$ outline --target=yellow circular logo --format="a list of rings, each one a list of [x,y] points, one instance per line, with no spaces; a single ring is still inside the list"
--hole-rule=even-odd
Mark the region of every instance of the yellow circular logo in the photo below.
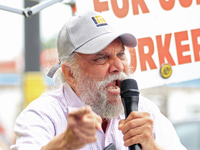
[[[160,72],[161,76],[166,79],[170,77],[172,73],[172,67],[168,64],[163,64],[161,67]]]

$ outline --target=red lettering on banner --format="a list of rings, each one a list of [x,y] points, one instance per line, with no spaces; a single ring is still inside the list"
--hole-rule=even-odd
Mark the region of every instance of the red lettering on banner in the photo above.
[[[188,36],[187,31],[182,31],[184,32],[179,32],[175,33],[175,40],[177,52],[178,62],[180,64],[190,63],[191,61],[191,56],[189,55],[184,56],[183,53],[183,52],[190,51],[189,46],[189,44],[183,45],[180,43],[183,41],[188,40]]]
[[[137,60],[135,48],[128,48],[129,50],[130,55],[131,59],[130,66],[130,74],[133,74],[135,71],[137,67]]]
[[[192,38],[193,48],[195,61],[200,61],[200,42],[198,45],[198,36],[200,39],[200,29],[194,29],[196,30],[191,30],[191,34]]]
[[[126,17],[129,11],[129,0],[122,0],[123,6],[122,8],[119,8],[118,3],[116,0],[111,0],[111,6],[116,17],[121,18],[122,18]],[[139,7],[140,7],[142,12],[145,13],[150,13],[150,12],[144,0],[131,0],[132,3],[133,15],[138,15],[139,13]],[[94,6],[94,10],[100,12],[105,11],[109,11],[109,8],[108,1],[99,2],[101,1],[99,0],[93,0]],[[173,9],[175,4],[175,0],[159,0],[160,4],[163,9],[167,11]],[[192,4],[193,0],[179,0],[180,5],[185,8],[190,7]],[[196,0],[196,4],[199,5],[200,5],[200,0]]]
[[[132,2],[133,14],[135,15],[139,14],[139,9],[138,9],[140,5],[140,7],[143,13],[149,13],[149,11],[145,2],[143,1],[145,0],[132,0]]]
[[[192,0],[179,0],[180,3],[182,7],[187,7],[191,6],[192,2]]]
[[[138,39],[138,49],[140,61],[141,69],[141,71],[143,71],[147,70],[146,63],[146,62],[148,63],[150,68],[152,69],[156,69],[157,68],[153,59],[152,56],[154,52],[154,47],[153,40],[149,37],[146,38]],[[144,49],[145,46],[147,46],[149,50],[149,52],[145,54]]]
[[[175,1],[176,0],[159,0],[160,3],[162,8],[165,10],[170,10],[174,7]]]
[[[118,6],[118,4],[116,0],[111,0],[111,2],[114,14],[118,17],[121,18],[127,17],[125,16],[128,14],[129,8],[129,1],[127,0],[123,0],[123,7],[120,9]]]
[[[171,33],[170,34],[166,34],[165,37],[164,45],[163,43],[162,45],[162,40],[161,35],[156,36],[156,40],[158,52],[159,62],[160,66],[165,63],[165,58],[172,67],[173,65],[174,67],[175,63],[169,51],[170,44],[171,38]]]
[[[108,11],[109,9],[107,0],[106,2],[101,2],[98,0],[93,0],[94,4],[94,10],[100,12],[104,11]]]
[[[151,37],[144,37],[146,38],[142,38],[138,39],[138,45],[137,47],[139,56],[139,60],[141,68],[141,71],[147,71],[147,67],[146,65],[148,64],[151,70],[156,69],[157,69],[155,62],[152,57],[154,53],[154,42]],[[162,37],[161,35],[157,35],[156,37],[156,41],[158,53],[159,63],[160,66],[166,62],[170,64],[171,66],[175,66],[176,65],[173,56],[170,52],[170,45],[171,41],[172,33],[168,33],[170,34],[165,34],[164,41],[163,43]],[[188,31],[184,31],[180,32],[175,32],[174,35],[175,42],[176,48],[177,57],[178,65],[190,63],[192,63],[191,55],[189,54],[184,54],[184,52],[189,52],[190,48],[189,44],[182,45],[182,42],[188,40]],[[194,54],[194,60],[195,62],[200,61],[200,28],[196,29],[191,30],[191,35]],[[135,52],[135,49],[130,49],[129,47],[131,56],[131,61],[130,65],[135,69],[131,71],[131,74],[134,73],[137,67],[137,60]]]

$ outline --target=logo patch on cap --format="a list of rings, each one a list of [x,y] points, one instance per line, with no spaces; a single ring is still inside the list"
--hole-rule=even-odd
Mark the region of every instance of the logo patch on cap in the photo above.
[[[97,27],[107,25],[106,21],[105,20],[102,16],[95,16],[93,17],[92,18],[92,19],[96,25]]]

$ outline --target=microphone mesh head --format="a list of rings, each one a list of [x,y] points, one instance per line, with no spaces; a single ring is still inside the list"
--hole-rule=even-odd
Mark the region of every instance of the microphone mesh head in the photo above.
[[[136,80],[132,79],[126,79],[122,81],[120,86],[121,92],[121,96],[122,98],[130,96],[139,95],[138,86]]]

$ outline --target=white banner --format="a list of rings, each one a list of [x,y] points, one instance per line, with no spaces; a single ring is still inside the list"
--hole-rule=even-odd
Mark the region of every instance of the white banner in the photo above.
[[[140,89],[152,87],[166,84],[190,80],[200,78],[200,0],[157,0],[159,1],[151,0],[76,0],[77,10],[79,12],[89,10],[94,10],[102,12],[107,22],[111,24],[115,29],[120,30],[134,34],[138,40],[138,46],[131,51],[131,55],[130,63],[132,67],[131,75],[137,80]],[[166,64],[165,68],[161,67]]]

